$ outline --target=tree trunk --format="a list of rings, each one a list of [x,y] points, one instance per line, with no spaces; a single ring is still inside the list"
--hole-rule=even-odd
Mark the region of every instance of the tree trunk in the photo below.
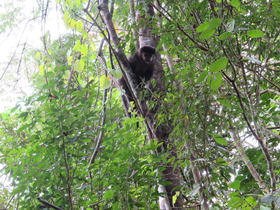
[[[146,110],[146,105],[138,101],[140,101],[136,93],[134,85],[131,81],[133,75],[123,50],[119,48],[119,39],[114,28],[112,21],[111,16],[108,9],[108,0],[102,2],[99,6],[100,10],[109,33],[112,40],[116,49],[115,53],[116,57],[120,64],[120,66],[123,71],[124,76],[126,76],[133,93],[137,100],[135,101],[136,107],[141,115],[145,117],[142,110]],[[176,193],[176,190],[179,190],[180,183],[179,168],[174,168],[173,164],[167,163],[169,164],[165,164],[166,169],[161,174],[164,180],[170,183],[169,185],[165,186],[159,186],[160,192],[166,193],[167,198],[163,197],[159,198],[160,204],[160,209],[169,209],[174,208],[179,209],[183,209],[183,201],[180,192],[174,204],[173,203],[173,197]],[[169,135],[172,130],[171,126],[167,125],[163,125],[155,126],[158,124],[154,121],[154,117],[161,103],[158,99],[157,102],[158,104],[155,109],[149,111],[149,117],[146,117],[145,121],[149,138],[151,141],[156,138],[159,142],[163,142],[163,146],[159,147],[157,152],[168,153],[169,158],[176,157],[176,152],[174,148],[171,144],[169,140]],[[139,39],[140,47],[145,46],[149,46],[156,47],[158,42],[157,38],[151,34],[151,29],[149,20],[143,16],[139,17],[139,11],[136,15],[138,22],[141,18],[144,23],[145,21],[145,26],[140,26],[140,34]],[[152,79],[155,79],[156,83],[155,88],[151,88],[153,93],[156,89],[158,95],[163,96],[165,93],[165,86],[163,80],[163,70],[160,57],[158,54]],[[150,18],[154,16],[154,12],[152,7],[150,4],[146,7],[145,2],[139,0],[138,4],[139,3],[143,3],[143,8],[146,8],[146,12]]]

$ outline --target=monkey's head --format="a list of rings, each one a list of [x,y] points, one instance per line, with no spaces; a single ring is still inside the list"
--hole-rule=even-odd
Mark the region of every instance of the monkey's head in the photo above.
[[[139,53],[142,60],[143,61],[147,64],[152,64],[154,60],[156,51],[154,50],[156,49],[150,46],[142,46],[144,47],[140,48],[140,53]]]

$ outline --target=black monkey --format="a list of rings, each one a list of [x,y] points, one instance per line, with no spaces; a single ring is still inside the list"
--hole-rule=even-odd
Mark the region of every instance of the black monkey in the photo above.
[[[156,54],[155,48],[154,48],[150,46],[145,46],[141,48],[137,50],[137,51],[133,57],[129,57],[129,59],[128,59],[132,69],[133,73],[143,81],[147,81],[150,80],[153,74],[154,69],[155,57],[155,52]]]
[[[130,56],[128,59],[130,65],[133,73],[134,75],[133,81],[137,89],[136,90],[138,94],[143,89],[145,85],[144,83],[150,80],[152,76],[154,71],[155,61],[155,56],[156,52],[155,48],[154,48],[150,46],[143,46],[137,50],[134,56]],[[120,80],[120,84],[125,91],[126,94],[129,100],[130,101],[134,101],[132,95],[132,94],[129,89],[123,76]],[[128,110],[128,106],[126,103],[125,105]]]

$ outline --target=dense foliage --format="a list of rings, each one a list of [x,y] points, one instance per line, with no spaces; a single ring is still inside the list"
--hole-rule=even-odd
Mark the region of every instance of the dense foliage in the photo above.
[[[113,56],[108,43],[102,41],[106,30],[102,19],[98,15],[97,2],[93,1],[88,8],[88,0],[58,0],[67,27],[73,30],[73,34],[64,35],[58,40],[45,40],[46,50],[34,49],[31,54],[37,63],[38,71],[33,76],[34,93],[20,102],[15,108],[1,114],[0,129],[0,140],[1,162],[4,166],[4,172],[11,177],[11,192],[1,194],[0,201],[9,208],[32,209],[44,208],[38,197],[64,209],[98,208],[103,209],[158,209],[158,196],[157,187],[159,183],[166,185],[159,172],[163,169],[162,162],[171,161],[181,169],[181,188],[177,190],[183,195],[186,208],[197,208],[205,201],[212,209],[237,209],[280,208],[279,190],[280,158],[279,148],[280,138],[280,61],[279,46],[280,3],[276,0],[270,1],[222,0],[210,1],[158,1],[159,5],[154,8],[156,15],[153,20],[153,34],[159,36],[158,50],[162,56],[162,62],[165,73],[166,94],[160,110],[157,114],[157,122],[171,122],[173,130],[170,137],[176,149],[177,159],[167,159],[168,154],[155,154],[158,142],[147,140],[145,127],[141,117],[126,118],[119,95],[121,95],[112,78],[118,78],[120,73],[117,60]],[[135,49],[132,31],[138,27],[131,19],[128,1],[114,1],[113,21],[121,40],[121,46],[129,53]],[[200,182],[195,177],[196,173],[200,174]]]

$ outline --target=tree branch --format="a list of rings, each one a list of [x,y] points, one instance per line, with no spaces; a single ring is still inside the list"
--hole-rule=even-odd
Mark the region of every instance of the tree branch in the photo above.
[[[179,23],[176,22],[177,28],[188,38],[200,49],[206,52],[207,52],[209,51],[210,50],[202,45],[192,37],[186,32],[184,30]],[[172,22],[173,17],[162,7],[160,5],[160,9],[156,7],[156,6],[152,4],[154,8],[164,16],[168,22]],[[163,12],[160,10],[161,9],[165,12]],[[168,15],[168,16],[166,15],[167,13]]]
[[[106,118],[106,111],[107,93],[107,89],[105,89],[103,95],[103,100],[102,104],[103,108],[102,113],[102,120],[100,129],[101,129],[96,143],[94,151],[91,156],[88,166],[87,170],[89,171],[91,165],[94,161],[97,155],[99,149],[101,145],[103,139],[104,129],[105,122]],[[107,68],[105,60],[102,54],[102,47],[100,47],[98,55],[102,60],[103,62],[104,68]],[[107,70],[105,70],[105,74],[107,77]]]
[[[44,200],[39,197],[37,198],[39,202],[40,202],[44,205],[49,208],[52,208],[58,210],[64,210],[62,208],[58,207],[53,204],[49,203],[48,201]]]

